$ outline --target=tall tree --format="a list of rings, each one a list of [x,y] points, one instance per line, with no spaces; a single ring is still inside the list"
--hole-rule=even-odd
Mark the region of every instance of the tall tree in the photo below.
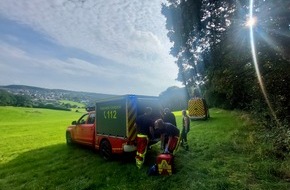
[[[228,1],[224,0],[217,1],[209,0],[169,0],[168,3],[163,5],[162,12],[167,18],[168,37],[174,44],[171,50],[171,54],[177,58],[176,64],[179,66],[179,75],[178,79],[185,85],[188,90],[188,96],[194,95],[200,92],[211,100],[209,103],[214,105],[232,109],[237,108],[246,109],[262,113],[269,111],[262,94],[257,75],[257,69],[259,67],[263,84],[274,111],[277,115],[279,120],[285,120],[289,122],[290,109],[289,90],[290,92],[289,77],[290,70],[289,61],[290,49],[288,45],[290,43],[289,32],[289,24],[290,16],[289,12],[290,2],[285,0],[271,1],[260,0],[254,1],[254,15],[257,20],[254,30],[256,49],[257,54],[258,66],[253,62],[250,42],[249,27],[247,27],[246,22],[249,16],[249,1],[243,0],[236,1],[232,0]],[[200,89],[192,91],[191,88]]]
[[[177,63],[179,70],[178,80],[182,81],[188,90],[188,95],[189,97],[194,95],[192,89],[200,86],[205,80],[205,73],[203,61],[203,55],[210,50],[211,46],[218,44],[221,40],[223,33],[230,24],[230,22],[228,18],[233,11],[234,7],[230,1],[226,1],[194,0],[187,0],[176,1],[170,0],[168,5],[163,5],[162,13],[167,17],[167,29],[169,30],[168,34],[169,38],[174,44],[171,50],[171,54],[177,58]]]
[[[174,86],[172,87],[170,87],[159,95],[159,99],[160,99],[163,106],[164,107],[166,107],[173,111],[182,110],[187,108],[187,101],[186,90],[185,88],[181,88]]]

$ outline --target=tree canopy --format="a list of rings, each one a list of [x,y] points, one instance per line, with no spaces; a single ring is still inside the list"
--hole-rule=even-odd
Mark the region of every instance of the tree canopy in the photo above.
[[[222,0],[218,1],[208,0],[168,0],[168,3],[162,5],[162,14],[166,17],[167,21],[166,26],[168,30],[168,36],[173,45],[170,53],[177,58],[176,64],[178,65],[179,71],[177,79],[185,85],[189,98],[193,96],[201,96],[205,97],[209,104],[213,106],[231,109],[241,109],[250,111],[257,114],[263,119],[273,116],[272,119],[276,118],[277,122],[269,122],[269,125],[278,125],[278,123],[286,126],[289,124],[290,106],[289,93],[290,89],[289,80],[290,82],[289,72],[290,74],[289,24],[290,16],[289,12],[290,2],[282,0],[274,1],[254,0],[253,9],[253,18],[256,22],[255,25],[250,26],[248,22],[250,6],[249,1],[241,0],[237,1],[231,0]],[[253,32],[256,56],[259,64],[254,64],[250,33],[250,27],[252,27]],[[269,109],[265,96],[269,99],[270,104],[273,109]],[[261,87],[265,89],[267,94],[263,95]],[[258,79],[259,76],[262,79],[262,84]]]

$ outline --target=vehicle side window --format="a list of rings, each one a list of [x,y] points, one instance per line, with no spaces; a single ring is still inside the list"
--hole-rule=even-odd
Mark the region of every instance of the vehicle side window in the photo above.
[[[84,114],[78,121],[79,124],[85,124],[87,120],[88,116],[88,112],[87,114]]]
[[[95,114],[90,114],[88,120],[88,124],[94,124],[95,118]]]

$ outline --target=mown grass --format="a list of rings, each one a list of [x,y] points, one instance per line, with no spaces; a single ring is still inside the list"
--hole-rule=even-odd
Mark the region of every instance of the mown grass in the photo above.
[[[80,116],[83,113],[78,113],[66,111],[58,111],[46,109],[20,108],[10,107],[0,107],[0,140],[1,138],[0,144],[1,152],[0,163],[6,162],[16,157],[21,153],[35,149],[65,142],[63,134],[65,133],[64,128],[74,119]]]
[[[76,120],[82,113],[26,108],[0,107],[0,189],[75,189],[179,189],[290,189],[290,185],[288,181],[290,160],[278,161],[267,151],[271,149],[270,145],[262,143],[256,130],[257,126],[248,119],[239,113],[215,109],[210,109],[211,117],[208,121],[192,121],[190,131],[188,135],[190,150],[186,151],[180,147],[176,155],[175,160],[177,172],[171,176],[147,176],[147,170],[153,164],[159,148],[158,143],[148,154],[144,167],[140,170],[136,169],[133,157],[122,156],[110,162],[103,161],[98,153],[88,148],[78,146],[68,147],[65,143],[65,130],[72,120]],[[179,126],[181,128],[181,112],[175,112]]]

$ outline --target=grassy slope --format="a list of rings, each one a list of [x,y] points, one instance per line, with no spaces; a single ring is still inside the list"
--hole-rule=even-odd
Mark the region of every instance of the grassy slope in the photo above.
[[[207,121],[192,121],[191,130],[188,136],[190,148],[188,152],[180,148],[176,155],[176,161],[177,173],[171,176],[147,176],[146,171],[153,163],[158,150],[158,144],[148,154],[144,169],[139,170],[135,167],[134,160],[124,158],[110,162],[103,161],[95,151],[82,147],[66,147],[64,135],[66,127],[73,120],[77,120],[81,113],[40,109],[0,107],[0,189],[185,189],[290,189],[290,183],[278,177],[286,176],[290,164],[289,160],[280,163],[270,156],[265,156],[267,145],[262,144],[255,138],[254,125],[234,112],[229,112],[216,109],[211,110],[211,119]],[[181,125],[181,113],[176,111],[177,121]]]
[[[1,132],[0,134],[1,142],[0,140],[1,154],[0,163],[8,161],[16,157],[21,153],[35,149],[65,142],[63,137],[65,125],[66,126],[71,123],[71,121],[78,118],[82,113],[78,113],[65,111],[58,111],[47,109],[18,108],[10,107],[0,107],[0,128]]]
[[[66,100],[61,100],[58,102],[65,104],[71,104],[72,106],[75,105],[79,107],[85,107],[85,104],[72,101]]]
[[[85,111],[85,109],[86,105],[82,103],[72,101],[66,100],[61,100],[58,102],[65,104],[70,104],[71,106],[75,106],[74,105],[78,107],[76,108],[71,108],[72,111],[81,111],[79,112]]]

